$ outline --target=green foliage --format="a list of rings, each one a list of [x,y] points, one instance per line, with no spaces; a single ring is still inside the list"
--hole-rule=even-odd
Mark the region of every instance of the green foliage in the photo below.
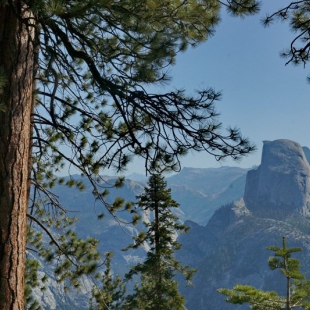
[[[234,16],[240,16],[251,15],[259,12],[260,7],[260,3],[254,0],[231,0],[230,2],[229,0],[229,5],[227,5],[227,12]]]
[[[172,209],[178,207],[178,203],[171,198],[171,189],[166,189],[166,183],[160,174],[156,174],[149,177],[148,186],[144,189],[144,193],[138,196],[138,206],[141,210],[150,214],[155,219],[143,222],[147,230],[140,233],[138,237],[134,237],[134,243],[127,248],[137,248],[146,245],[150,246],[146,259],[144,262],[132,267],[130,271],[126,276],[127,279],[135,279],[135,275],[140,276],[140,283],[136,283],[134,293],[127,297],[124,309],[143,309],[147,310],[164,309],[183,309],[185,301],[183,296],[179,294],[177,281],[174,279],[176,274],[181,273],[189,283],[195,271],[186,266],[183,266],[175,259],[174,252],[182,246],[176,241],[176,232],[186,232],[188,228],[178,222],[178,218],[172,213]]]
[[[91,301],[91,305],[90,310],[103,310],[107,309],[114,310],[123,309],[123,306],[122,306],[125,296],[126,289],[122,279],[118,276],[113,277],[111,267],[111,263],[112,253],[106,253],[106,257],[104,263],[105,269],[101,277],[102,289],[97,286],[93,288]]]
[[[177,53],[206,40],[213,33],[218,22],[221,5],[226,6],[234,15],[243,16],[257,12],[257,1],[251,0],[226,1],[221,2],[217,0],[203,1],[192,0],[186,1],[121,0],[117,1],[97,0],[70,1],[54,0],[25,0],[25,5],[33,14],[31,19],[23,21],[26,27],[36,27],[34,41],[38,53],[35,76],[37,88],[34,92],[35,102],[32,120],[32,133],[31,183],[34,187],[30,197],[29,222],[31,229],[27,243],[43,258],[54,263],[59,262],[55,270],[58,281],[67,281],[74,287],[79,287],[80,279],[84,274],[94,273],[98,265],[97,241],[92,238],[82,241],[70,228],[75,219],[71,218],[51,190],[58,183],[83,190],[85,185],[72,177],[68,180],[55,176],[66,168],[69,174],[77,171],[87,178],[93,189],[95,200],[101,202],[112,216],[116,217],[115,212],[122,208],[132,213],[132,223],[137,224],[139,216],[132,206],[119,197],[112,203],[106,203],[107,187],[122,185],[123,179],[119,179],[113,184],[109,184],[100,176],[104,169],[113,169],[117,172],[124,171],[134,156],[139,157],[147,172],[153,173],[159,171],[180,169],[180,158],[190,150],[205,151],[219,160],[227,156],[237,159],[254,150],[254,146],[235,128],[231,128],[223,135],[215,105],[222,95],[209,87],[193,95],[188,95],[182,90],[165,93],[148,93],[149,86],[168,82],[170,78],[167,72],[175,61]],[[161,220],[172,229],[148,226],[149,234],[139,236],[141,242],[149,241],[153,245],[152,251],[166,250],[169,258],[172,253],[166,245],[161,249],[161,244],[170,244],[171,249],[180,247],[172,237],[172,230],[185,230],[167,210],[160,214]],[[0,93],[7,81],[0,73]],[[50,244],[42,241],[42,233],[48,236]],[[17,15],[20,10],[12,5],[12,9]],[[159,234],[152,231],[167,235],[162,240]],[[0,102],[0,112],[6,108]],[[177,270],[181,266],[175,265],[171,270]]]
[[[167,168],[175,170],[180,169],[179,157],[184,155],[191,149],[198,151],[204,150],[220,159],[227,156],[237,159],[255,148],[235,129],[229,129],[227,135],[222,135],[214,104],[220,97],[219,93],[209,88],[201,91],[195,96],[188,96],[181,90],[164,94],[150,94],[145,91],[145,86],[169,81],[168,66],[174,63],[177,53],[185,50],[190,45],[196,45],[212,35],[219,20],[220,2],[216,0],[206,1],[191,0],[184,2],[176,0],[172,1],[108,1],[104,0],[68,1],[49,1],[35,0],[28,3],[35,16],[37,27],[37,39],[40,43],[38,77],[39,88],[34,117],[34,153],[41,156],[39,166],[46,165],[52,167],[52,172],[61,169],[66,162],[91,178],[105,168],[113,168],[117,171],[123,171],[135,155],[140,157],[148,171]],[[226,1],[226,7],[238,15],[254,14],[257,3],[253,0]]]
[[[309,62],[310,42],[309,32],[310,26],[310,6],[309,1],[306,0],[294,1],[286,3],[280,9],[273,13],[266,16],[266,17],[263,21],[263,23],[266,27],[276,21],[281,21],[289,24],[290,28],[295,35],[288,49],[284,50],[280,55],[288,60],[286,64],[291,63],[295,65],[301,64],[305,65]]]
[[[228,289],[218,289],[218,292],[228,296],[226,300],[227,302],[235,304],[242,304],[246,303],[250,304],[250,308],[256,310],[271,310],[273,309],[278,310],[285,309],[290,310],[295,308],[302,309],[310,309],[310,283],[300,271],[300,261],[294,258],[291,258],[291,254],[302,251],[302,248],[286,248],[286,239],[284,236],[282,247],[272,246],[266,248],[274,252],[274,256],[270,257],[268,263],[270,270],[280,269],[281,273],[284,277],[286,282],[286,296],[279,296],[277,292],[271,291],[266,292],[255,288],[255,287],[247,285],[236,285],[232,290]]]
[[[40,287],[41,290],[44,290],[44,286],[41,286],[41,282],[44,282],[48,279],[45,278],[40,281],[39,282],[37,270],[38,272],[40,265],[38,261],[34,259],[29,259],[29,257],[26,261],[25,266],[26,266],[25,271],[25,300],[27,305],[27,309],[32,310],[42,310],[42,308],[39,304],[32,296],[32,290],[36,287]]]
[[[34,259],[40,257],[50,264],[54,265],[54,274],[58,282],[65,282],[65,289],[68,290],[72,288],[79,289],[83,281],[83,276],[95,274],[96,270],[101,263],[100,255],[97,249],[99,241],[93,238],[81,239],[77,235],[71,228],[74,223],[73,219],[66,216],[66,213],[53,210],[53,215],[44,209],[37,207],[36,211],[32,215],[28,214],[32,224],[28,226],[27,239],[28,247],[30,251],[34,251],[35,255],[32,259],[26,259],[27,280],[26,283],[26,294],[31,300],[31,290],[27,291],[27,287],[33,287],[41,285],[47,279],[38,279],[36,274],[40,267],[39,262]],[[49,239],[41,238],[46,234]],[[44,284],[41,288],[44,289]]]

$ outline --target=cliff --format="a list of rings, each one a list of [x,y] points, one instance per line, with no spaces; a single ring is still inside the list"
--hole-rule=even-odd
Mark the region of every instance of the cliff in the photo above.
[[[264,290],[275,290],[282,294],[286,288],[279,272],[269,270],[267,262],[268,257],[273,254],[266,250],[267,245],[281,246],[282,236],[286,236],[288,247],[302,247],[304,251],[293,256],[301,261],[302,271],[310,276],[307,266],[310,262],[310,221],[309,217],[310,199],[310,167],[304,152],[298,143],[288,140],[264,141],[261,165],[257,169],[247,172],[244,198],[238,201],[219,208],[204,227],[187,222],[192,227],[188,234],[181,236],[180,241],[183,245],[183,249],[178,254],[183,263],[190,262],[191,266],[199,269],[193,281],[194,287],[189,289],[181,288],[187,299],[187,308],[199,310],[208,309],[222,309],[229,310],[248,309],[248,305],[232,305],[225,302],[225,297],[217,292],[217,288],[231,288],[238,283],[251,285]]]
[[[261,164],[256,170],[249,171],[247,175],[244,197],[246,207],[254,214],[261,217],[274,218],[284,217],[294,212],[306,216],[310,216],[310,167],[303,150],[298,143],[288,140],[283,140],[265,141],[264,142]]]

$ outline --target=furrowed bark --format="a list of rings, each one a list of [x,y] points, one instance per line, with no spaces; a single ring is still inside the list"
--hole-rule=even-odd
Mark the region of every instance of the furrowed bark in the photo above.
[[[30,150],[31,114],[33,99],[34,77],[34,50],[33,41],[35,32],[31,13],[21,1],[9,1],[9,4],[0,3],[0,68],[7,81],[0,97],[0,101],[4,106],[6,111],[0,111],[0,310],[24,310],[24,265],[25,261],[27,213],[28,201],[28,182]]]

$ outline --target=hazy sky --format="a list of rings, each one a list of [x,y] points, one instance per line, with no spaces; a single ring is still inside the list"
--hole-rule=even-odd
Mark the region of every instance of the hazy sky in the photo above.
[[[289,30],[288,25],[280,22],[264,28],[261,23],[261,18],[279,8],[289,1],[283,0],[264,0],[261,11],[257,16],[241,19],[228,16],[223,11],[222,20],[213,37],[195,49],[191,49],[178,56],[176,65],[171,68],[172,82],[161,91],[168,91],[175,88],[185,88],[188,93],[208,87],[212,87],[217,90],[222,91],[222,99],[217,105],[217,110],[221,113],[220,120],[225,128],[229,125],[239,127],[243,135],[248,137],[257,145],[257,151],[239,162],[228,160],[219,163],[206,153],[196,153],[183,158],[182,167],[202,167],[238,166],[247,168],[260,163],[262,147],[262,141],[284,138],[293,140],[304,146],[310,146],[310,123],[309,118],[310,104],[309,100],[310,86],[305,79],[310,75],[310,68],[301,66],[285,65],[285,60],[279,56],[280,52],[288,47],[294,35]],[[143,169],[136,161],[127,172],[143,173]]]

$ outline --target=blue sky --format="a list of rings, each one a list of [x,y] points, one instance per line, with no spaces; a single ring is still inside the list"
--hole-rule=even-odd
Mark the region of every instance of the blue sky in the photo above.
[[[182,167],[202,167],[238,166],[247,168],[260,163],[262,147],[262,141],[284,138],[293,140],[304,146],[310,146],[310,122],[309,118],[310,104],[310,86],[305,79],[310,75],[310,68],[301,66],[285,65],[285,60],[279,56],[280,52],[288,47],[293,36],[286,24],[280,22],[264,28],[260,21],[267,13],[271,13],[289,1],[283,0],[265,0],[262,6],[261,12],[256,16],[241,19],[228,16],[223,12],[221,22],[212,38],[194,49],[190,49],[178,56],[176,65],[171,68],[171,74],[173,78],[169,85],[164,87],[161,91],[168,91],[175,88],[185,88],[190,93],[207,87],[211,87],[222,92],[222,99],[217,105],[217,110],[221,113],[220,120],[225,128],[229,125],[239,127],[243,135],[248,137],[257,147],[257,151],[237,163],[229,159],[219,163],[206,153],[200,153],[190,154],[182,160]],[[128,173],[135,172],[143,173],[143,168],[136,162],[129,168]]]

